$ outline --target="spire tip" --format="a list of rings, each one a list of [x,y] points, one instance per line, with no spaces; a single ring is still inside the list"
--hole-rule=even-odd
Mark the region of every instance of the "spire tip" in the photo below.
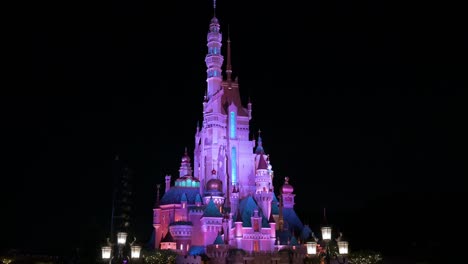
[[[213,0],[213,7],[214,11],[213,9],[214,12],[214,16],[216,16],[216,0]]]

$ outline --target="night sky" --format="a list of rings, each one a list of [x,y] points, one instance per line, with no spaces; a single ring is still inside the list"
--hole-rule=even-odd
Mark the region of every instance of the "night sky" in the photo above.
[[[233,76],[238,76],[244,105],[250,97],[253,106],[252,137],[261,129],[265,151],[269,153],[275,174],[275,188],[279,188],[287,175],[295,189],[297,214],[318,234],[324,206],[329,221],[349,238],[351,249],[374,249],[390,255],[435,259],[439,247],[456,238],[466,226],[460,216],[466,168],[462,146],[466,117],[464,113],[467,82],[466,51],[468,40],[466,29],[461,29],[458,9],[384,1],[248,1],[218,0],[216,13],[226,39],[229,24],[232,49]],[[202,104],[206,77],[204,60],[209,22],[213,15],[212,2],[208,0],[178,1],[120,1],[103,4],[36,3],[31,9],[38,11],[28,21],[26,49],[21,51],[25,59],[18,89],[6,89],[1,97],[3,150],[1,250],[14,248],[51,254],[68,254],[78,247],[84,255],[94,255],[109,234],[110,225],[113,159],[117,154],[133,171],[133,231],[142,243],[149,241],[152,230],[152,207],[156,198],[156,184],[164,184],[164,174],[177,175],[181,156],[186,146],[193,157],[195,126],[202,117]],[[446,236],[448,225],[452,232]]]

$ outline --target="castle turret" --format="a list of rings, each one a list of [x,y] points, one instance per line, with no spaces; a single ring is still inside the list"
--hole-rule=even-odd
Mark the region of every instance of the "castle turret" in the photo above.
[[[177,221],[170,224],[169,229],[170,233],[173,237],[175,242],[176,242],[176,249],[180,254],[185,255],[186,255],[191,245],[191,240],[193,228],[193,226],[192,222],[188,221]]]
[[[271,203],[273,199],[273,191],[271,177],[268,170],[268,166],[267,162],[265,158],[267,157],[264,152],[260,135],[259,136],[258,145],[256,151],[256,165],[255,184],[256,186],[255,199],[257,203],[260,207],[262,211],[265,216],[269,217],[271,212]]]
[[[222,76],[222,72],[221,68],[223,64],[223,57],[221,54],[222,39],[222,35],[220,31],[220,25],[218,19],[214,15],[210,23],[209,28],[209,32],[207,36],[207,42],[208,52],[205,58],[205,62],[207,67],[207,79],[206,79],[208,87],[207,90],[207,94],[208,100],[221,88]]]
[[[293,194],[294,189],[292,185],[289,184],[289,177],[285,177],[285,181],[283,185],[281,190],[282,194],[281,193],[282,197],[283,203],[284,208],[293,208],[294,206],[294,198],[295,194]]]

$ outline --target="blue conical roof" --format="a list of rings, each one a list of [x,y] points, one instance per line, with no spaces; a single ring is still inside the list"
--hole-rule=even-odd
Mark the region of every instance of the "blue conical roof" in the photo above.
[[[259,209],[255,201],[252,196],[248,196],[240,201],[239,206],[241,213],[241,217],[243,225],[241,226],[246,227],[251,227],[252,225],[251,220],[251,216],[252,216],[255,209]]]
[[[264,152],[264,150],[262,144],[262,139],[260,135],[258,137],[258,142],[255,152],[257,154],[263,154]]]
[[[187,197],[185,193],[183,193],[181,198],[181,202],[187,202],[188,201]]]
[[[198,192],[195,197],[195,203],[202,203],[202,199],[200,194]]]
[[[220,233],[219,233],[215,240],[213,244],[224,244],[224,242],[222,238]]]
[[[217,207],[214,202],[213,199],[210,199],[210,200],[206,207],[202,216],[203,217],[222,217],[222,215]]]

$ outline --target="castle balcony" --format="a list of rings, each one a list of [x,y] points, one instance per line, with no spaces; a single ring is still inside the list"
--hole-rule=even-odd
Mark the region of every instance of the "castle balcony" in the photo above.
[[[207,35],[207,42],[221,42],[222,40],[222,34],[218,32],[209,32]]]
[[[223,58],[218,56],[219,55],[208,55],[205,59],[206,64],[211,66],[214,65],[220,67],[223,63]]]

